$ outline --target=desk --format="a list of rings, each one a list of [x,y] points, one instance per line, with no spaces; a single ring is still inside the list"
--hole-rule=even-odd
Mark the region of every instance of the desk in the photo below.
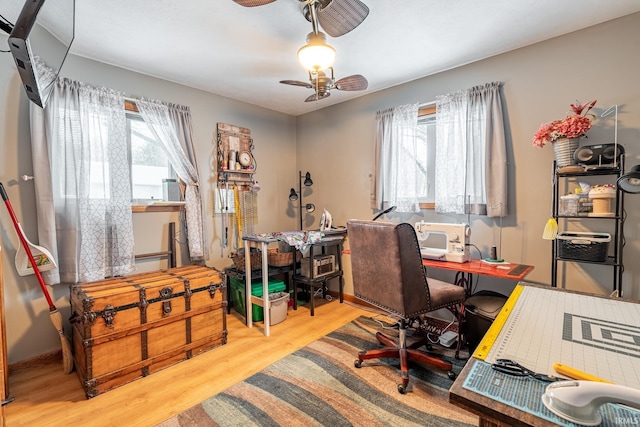
[[[532,394],[527,381],[514,381],[515,385],[499,390],[498,382],[493,383],[497,375],[485,375],[483,379],[476,378],[489,392],[482,393],[466,382],[475,369],[502,357],[512,359],[537,372],[556,375],[551,367],[556,361],[616,383],[640,389],[640,364],[636,362],[640,357],[640,343],[621,340],[616,338],[622,334],[636,335],[640,334],[637,320],[640,316],[640,302],[626,300],[528,284],[519,284],[514,291],[470,360],[457,378],[449,392],[449,402],[480,416],[480,426],[554,426],[553,415],[543,407],[542,411],[530,410],[517,405],[523,401],[539,401],[542,393]],[[518,401],[501,398],[507,392]]]
[[[535,268],[533,266],[521,264],[493,264],[485,262],[479,259],[472,259],[463,263],[423,259],[423,266],[447,270],[456,271],[454,284],[464,287],[467,297],[471,295],[473,274],[477,274],[502,279],[521,281]]]
[[[268,244],[281,241],[275,237],[267,237],[263,236],[244,236],[243,240],[245,243],[245,290],[246,324],[250,329],[253,325],[251,304],[256,304],[263,307],[264,315],[264,332],[265,336],[270,336],[270,308],[271,304],[268,298],[268,279],[269,275],[268,256]],[[263,284],[263,296],[264,298],[253,296],[251,291],[252,275],[250,263],[250,250],[252,246],[257,246],[260,248],[262,257],[261,275]],[[346,233],[346,230],[328,230],[321,233],[329,237],[324,237],[317,242],[311,245],[310,253],[313,254],[313,246],[323,246],[339,244],[340,250],[342,249],[342,244],[343,236],[335,236]],[[297,274],[294,268],[293,286],[296,287],[296,281],[305,281],[308,283],[313,283],[325,281],[329,278],[306,278]],[[331,277],[340,277],[340,298],[342,303],[342,292],[343,288],[342,275],[342,271],[340,267],[339,272],[332,273]],[[341,252],[339,250],[338,255],[337,265],[341,266],[340,260]],[[294,264],[295,266],[296,260],[294,255]],[[311,302],[313,312],[313,299]],[[294,299],[296,293],[294,289]]]

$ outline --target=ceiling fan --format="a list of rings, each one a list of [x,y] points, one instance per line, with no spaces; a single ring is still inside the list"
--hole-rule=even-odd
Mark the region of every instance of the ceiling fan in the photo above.
[[[331,72],[330,78],[323,70],[315,71],[309,71],[309,82],[305,82],[294,80],[286,80],[280,81],[280,83],[314,89],[314,94],[305,99],[305,102],[311,102],[320,100],[330,96],[330,90],[334,89],[346,91],[356,91],[368,89],[368,80],[363,76],[358,74],[345,77],[336,81],[334,77],[333,67],[327,67]]]
[[[326,43],[326,35],[317,29],[320,27],[333,37],[339,36],[350,32],[363,22],[369,12],[368,7],[359,0],[297,0],[305,4],[303,10],[304,16],[312,23],[312,32],[307,35],[307,44],[299,49],[297,57],[309,74],[309,82],[305,82],[293,80],[284,80],[279,83],[314,89],[314,94],[305,99],[305,102],[317,101],[329,97],[332,89],[347,91],[365,90],[368,86],[368,80],[363,75],[353,75],[342,78],[336,81],[332,65],[335,59],[335,50]],[[245,7],[253,7],[271,3],[276,0],[232,0]],[[330,70],[330,78],[327,74],[324,70]]]
[[[367,16],[369,12],[368,7],[359,0],[297,0],[305,5],[303,8],[303,13],[307,20],[315,24],[315,14],[319,24],[326,33],[332,37],[339,37],[351,31],[361,24]],[[242,6],[249,7],[262,6],[273,2],[276,0],[232,0]]]

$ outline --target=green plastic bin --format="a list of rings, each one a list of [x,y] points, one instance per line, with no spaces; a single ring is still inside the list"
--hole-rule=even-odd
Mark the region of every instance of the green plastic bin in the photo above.
[[[230,284],[233,306],[236,311],[246,317],[245,302],[245,281],[232,277],[230,279]],[[268,294],[285,291],[287,287],[283,281],[275,279],[269,279],[268,284]],[[262,297],[263,293],[263,288],[262,279],[260,278],[252,281],[252,295],[258,297]],[[253,304],[252,305],[252,321],[263,321],[264,317],[263,307]]]

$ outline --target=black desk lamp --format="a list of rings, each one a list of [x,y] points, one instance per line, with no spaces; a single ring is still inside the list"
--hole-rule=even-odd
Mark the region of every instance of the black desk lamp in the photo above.
[[[389,213],[393,211],[398,207],[396,206],[392,206],[387,209],[381,212],[375,216],[372,220],[373,221],[377,220],[378,219],[384,215]]]
[[[617,185],[623,192],[635,194],[640,193],[640,165],[636,165],[632,167],[630,172],[620,177],[617,181]]]
[[[303,182],[305,186],[312,186],[313,182],[309,172],[305,172],[304,181],[303,181],[303,177],[301,171],[299,171],[299,184],[298,191],[291,187],[290,191],[289,200],[292,201],[299,200],[299,229],[302,230],[303,228],[302,210],[303,206],[302,197],[302,186]],[[311,203],[304,204],[304,206],[307,213],[311,213],[315,211],[315,205]]]

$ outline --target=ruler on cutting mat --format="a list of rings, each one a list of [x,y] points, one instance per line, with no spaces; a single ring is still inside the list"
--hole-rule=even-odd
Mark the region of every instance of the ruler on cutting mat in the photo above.
[[[485,360],[488,354],[492,348],[506,321],[513,310],[516,303],[524,289],[524,285],[516,285],[513,291],[498,315],[477,347],[473,354],[474,357],[481,360]]]

